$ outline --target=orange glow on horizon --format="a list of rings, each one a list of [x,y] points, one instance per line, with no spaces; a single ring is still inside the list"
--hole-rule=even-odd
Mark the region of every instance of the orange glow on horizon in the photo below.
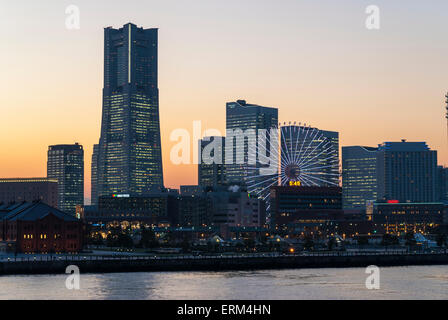
[[[85,196],[90,199],[90,174],[92,149],[99,139],[101,120],[103,73],[103,28],[107,26],[119,27],[130,21],[147,28],[159,26],[159,77],[162,150],[165,186],[177,188],[183,184],[197,184],[197,165],[175,165],[170,162],[170,149],[176,143],[169,141],[170,133],[179,127],[192,131],[192,121],[202,120],[202,129],[225,130],[225,102],[241,99],[254,103],[278,108],[280,122],[296,121],[340,133],[340,146],[356,145],[375,146],[385,141],[426,141],[432,150],[438,150],[439,164],[448,164],[445,104],[448,47],[442,44],[448,25],[448,20],[439,18],[444,11],[435,3],[430,14],[424,13],[416,19],[412,10],[400,10],[391,5],[386,8],[396,18],[376,32],[366,30],[363,23],[364,9],[357,4],[347,4],[343,12],[336,3],[287,1],[281,6],[271,1],[242,1],[184,3],[180,1],[176,6],[164,1],[156,4],[129,0],[133,5],[123,6],[100,0],[94,2],[79,0],[82,17],[80,31],[67,31],[64,24],[64,6],[53,2],[23,4],[19,2],[8,3],[0,11],[0,34],[9,48],[0,52],[0,60],[5,62],[0,73],[0,86],[3,90],[0,96],[1,119],[0,132],[0,178],[45,177],[48,145],[76,143],[83,144],[85,155]],[[408,24],[403,22],[417,20],[425,23]],[[108,11],[101,9],[110,4]],[[230,13],[234,17],[229,24]]]

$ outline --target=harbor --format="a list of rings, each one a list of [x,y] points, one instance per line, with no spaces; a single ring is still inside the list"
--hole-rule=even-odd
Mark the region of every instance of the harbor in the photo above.
[[[255,270],[317,268],[347,268],[375,266],[405,266],[428,265],[443,265],[448,264],[448,254],[443,250],[427,252],[414,252],[392,251],[370,252],[305,252],[294,254],[275,253],[251,254],[189,255],[156,256],[118,255],[68,255],[56,256],[44,255],[21,257],[10,257],[0,261],[0,275],[29,274],[65,274],[66,268],[72,265],[77,266],[81,273],[110,273],[143,272],[216,271]]]

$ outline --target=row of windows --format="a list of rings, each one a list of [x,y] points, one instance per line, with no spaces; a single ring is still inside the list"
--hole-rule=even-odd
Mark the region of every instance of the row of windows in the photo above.
[[[68,239],[75,239],[77,238],[77,234],[67,234],[66,237]],[[32,234],[24,234],[24,239],[34,239],[34,235]],[[57,240],[58,239],[62,239],[62,235],[60,234],[55,234],[54,233],[53,238]],[[40,234],[38,238],[43,239],[41,240],[47,239],[47,234]]]

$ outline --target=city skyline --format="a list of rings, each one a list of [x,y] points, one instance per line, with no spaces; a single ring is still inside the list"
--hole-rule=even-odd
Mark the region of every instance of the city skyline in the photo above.
[[[165,185],[169,187],[197,183],[197,165],[175,166],[169,162],[169,152],[174,143],[169,141],[169,133],[176,128],[191,129],[193,120],[202,120],[208,129],[215,128],[225,132],[225,102],[241,99],[278,107],[280,121],[295,120],[340,132],[341,146],[356,145],[377,145],[384,141],[427,141],[430,148],[439,152],[439,164],[446,164],[447,158],[443,100],[446,89],[445,75],[447,70],[442,58],[447,52],[446,46],[435,42],[445,21],[424,21],[425,35],[419,28],[422,22],[404,26],[394,23],[393,19],[412,21],[413,13],[397,11],[399,6],[378,1],[384,13],[383,26],[380,31],[368,31],[363,26],[365,5],[346,0],[345,14],[334,4],[296,4],[286,1],[285,8],[272,11],[277,23],[262,29],[264,37],[252,35],[260,32],[246,21],[224,28],[222,22],[234,3],[221,14],[214,13],[203,22],[211,25],[211,32],[201,31],[200,22],[172,21],[184,8],[179,3],[172,14],[165,5],[155,2],[139,6],[143,9],[155,5],[155,13],[137,13],[133,7],[133,18],[112,8],[102,18],[92,21],[91,9],[96,13],[102,9],[80,0],[81,26],[80,31],[67,31],[64,26],[64,5],[48,6],[49,20],[36,27],[31,13],[34,4],[10,4],[2,13],[25,9],[23,24],[7,32],[1,31],[15,48],[14,53],[2,52],[3,58],[9,62],[0,80],[7,93],[0,100],[7,125],[2,127],[0,143],[4,146],[0,159],[0,177],[44,177],[46,168],[46,151],[49,145],[80,142],[85,148],[85,196],[90,199],[90,162],[93,144],[97,143],[101,116],[102,41],[103,29],[109,25],[119,27],[130,21],[145,28],[160,27],[161,57],[160,73],[162,142]],[[272,7],[264,2],[258,8],[250,2],[239,7],[237,14],[252,21],[266,15]],[[35,40],[21,38],[21,34],[34,27],[49,34],[34,50],[26,50]],[[202,6],[203,11],[208,12],[220,5],[216,1]],[[265,50],[265,40],[273,41],[274,49]],[[192,32],[191,44],[184,40],[186,31]],[[443,11],[447,4],[438,1],[437,10]],[[29,83],[40,73],[42,82]],[[28,88],[26,96],[20,94],[24,86]],[[326,5],[335,15],[325,14]],[[8,16],[2,17],[1,23],[8,24]],[[349,40],[341,36],[351,31]],[[409,5],[420,8],[419,4],[411,1]],[[186,23],[186,30],[180,30],[181,23]],[[241,29],[240,35],[235,36],[235,28]],[[320,26],[312,21],[319,17]],[[187,10],[191,14],[196,4]],[[288,9],[303,9],[287,13]],[[22,131],[22,126],[34,129]],[[227,69],[218,67],[220,61]],[[229,55],[229,47],[236,49]],[[60,48],[50,54],[51,48]],[[265,65],[266,58],[273,62]],[[260,78],[260,65],[264,68]],[[297,31],[304,26],[306,31]],[[304,18],[295,23],[297,17]],[[279,32],[289,26],[283,34]]]

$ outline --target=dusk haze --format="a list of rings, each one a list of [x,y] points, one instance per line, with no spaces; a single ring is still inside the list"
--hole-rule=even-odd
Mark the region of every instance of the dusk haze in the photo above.
[[[45,317],[120,318],[118,311],[126,311],[126,319],[144,316],[171,319],[284,319],[303,317],[303,310],[329,319],[345,316],[384,318],[386,309],[369,303],[358,309],[351,306],[361,300],[417,300],[412,306],[394,304],[386,315],[403,319],[417,308],[443,313],[444,304],[423,308],[424,300],[448,300],[448,43],[448,4],[447,0],[126,0],[24,0],[14,1],[0,0],[1,75],[0,176],[0,302],[7,300],[2,310],[28,318]]]

